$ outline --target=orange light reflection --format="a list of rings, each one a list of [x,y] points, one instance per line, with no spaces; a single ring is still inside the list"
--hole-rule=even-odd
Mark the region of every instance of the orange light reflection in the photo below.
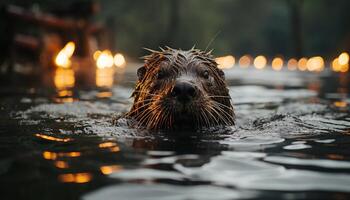
[[[57,168],[65,169],[69,167],[68,163],[64,161],[57,161],[54,163]]]
[[[113,68],[97,68],[96,71],[96,86],[101,87],[107,87],[109,88],[113,86],[114,80],[115,69]]]
[[[35,136],[40,138],[43,139],[52,141],[61,142],[67,142],[73,140],[70,138],[59,138],[55,137],[42,134],[35,134]]]
[[[100,169],[101,172],[106,175],[110,174],[114,172],[120,171],[122,170],[122,166],[118,165],[111,165],[109,166],[101,166]]]
[[[63,174],[58,176],[58,178],[61,182],[72,183],[85,183],[91,181],[92,177],[93,176],[89,173],[77,173],[75,174],[71,173],[69,174]]]

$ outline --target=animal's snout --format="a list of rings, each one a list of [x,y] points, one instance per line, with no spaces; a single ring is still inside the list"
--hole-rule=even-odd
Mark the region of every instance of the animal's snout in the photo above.
[[[177,81],[171,92],[171,96],[177,98],[177,100],[184,103],[189,101],[195,97],[196,95],[196,89],[195,85],[191,84],[190,82],[182,81]]]

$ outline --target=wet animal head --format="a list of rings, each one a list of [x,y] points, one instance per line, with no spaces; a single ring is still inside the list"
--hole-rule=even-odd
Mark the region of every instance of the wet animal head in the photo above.
[[[234,114],[230,96],[224,79],[224,75],[223,71],[219,69],[213,57],[210,52],[204,52],[193,48],[187,51],[166,48],[159,51],[150,50],[151,54],[144,57],[145,65],[138,69],[138,81],[132,96],[134,97],[134,103],[127,115],[137,121],[139,125],[151,130],[203,129],[201,128],[225,125],[234,125]]]

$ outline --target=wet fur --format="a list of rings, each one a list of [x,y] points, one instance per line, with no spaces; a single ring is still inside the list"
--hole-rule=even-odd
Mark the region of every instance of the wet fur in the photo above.
[[[151,130],[201,129],[216,126],[227,126],[234,125],[234,113],[229,94],[224,78],[224,73],[218,68],[214,58],[210,52],[206,52],[193,48],[187,51],[177,50],[168,47],[159,51],[150,50],[151,54],[144,57],[145,64],[138,71],[139,78],[132,96],[135,100],[131,110],[127,113],[127,117],[134,119],[139,127],[144,127]],[[196,98],[185,108],[179,106],[173,98],[169,95],[175,84],[176,79],[183,75],[188,75],[193,79],[192,83],[196,86],[197,90]],[[209,73],[209,78],[203,76],[202,72]]]

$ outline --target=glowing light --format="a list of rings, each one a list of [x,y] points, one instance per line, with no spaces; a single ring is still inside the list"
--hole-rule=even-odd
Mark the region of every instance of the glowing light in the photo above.
[[[45,151],[44,150],[43,154],[42,154],[45,159],[51,160],[55,160],[59,157],[78,157],[82,154],[79,152],[58,152],[60,153]]]
[[[344,52],[340,54],[338,58],[338,61],[340,65],[344,65],[348,64],[349,60],[349,54],[345,52]]]
[[[114,65],[118,67],[124,67],[126,63],[125,58],[122,54],[118,53],[116,55],[115,53],[114,60]]]
[[[101,54],[102,52],[100,50],[96,50],[98,51],[95,51],[93,55],[93,59],[96,61]]]
[[[298,65],[298,69],[301,71],[305,71],[307,68],[307,60],[308,62],[307,58],[301,58],[300,60],[299,58]]]
[[[79,152],[62,152],[57,154],[60,156],[63,157],[77,157],[81,156],[81,153]]]
[[[120,171],[122,170],[122,166],[118,165],[112,165],[110,166],[101,166],[100,169],[101,172],[106,175],[110,174],[114,172]]]
[[[336,72],[347,72],[349,69],[349,64],[347,63],[343,65],[342,66],[339,62],[339,58],[337,58],[333,60],[332,65],[332,70]]]
[[[322,57],[318,56],[310,58],[307,62],[306,65],[306,66],[309,71],[318,71],[318,72],[323,70],[324,68],[324,61]]]
[[[56,160],[57,158],[57,154],[53,152],[45,151],[44,151],[42,155],[43,155],[44,159],[51,160]]]
[[[102,69],[107,68],[111,68],[113,66],[114,62],[113,56],[111,52],[109,50],[105,50],[100,53],[100,54],[97,58],[96,62],[97,68]]]
[[[99,148],[108,148],[112,147],[117,146],[117,144],[113,142],[106,142],[99,144]]]
[[[347,107],[347,102],[343,101],[338,101],[334,102],[334,105],[337,107],[343,108]]]
[[[113,86],[114,80],[115,69],[113,68],[97,68],[96,71],[96,86],[101,87],[107,87],[109,88]]]
[[[89,173],[78,173],[74,174],[70,173],[71,174],[63,174],[58,176],[58,178],[61,182],[80,183],[84,183],[88,182],[92,179],[92,175]]]
[[[283,59],[279,57],[277,57],[273,59],[272,64],[272,69],[276,70],[277,71],[281,70],[283,66]]]
[[[251,63],[251,57],[249,55],[246,55],[242,56],[239,60],[239,65],[243,68],[249,67],[249,66]]]
[[[59,138],[55,137],[42,134],[35,134],[35,136],[40,138],[43,139],[52,141],[61,142],[67,142],[73,140],[69,138]]]
[[[57,161],[54,163],[57,168],[65,169],[69,167],[67,162],[63,161]]]
[[[340,71],[341,72],[345,73],[346,72],[349,70],[349,64],[344,64],[346,65],[342,65]]]
[[[70,90],[62,90],[58,91],[58,96],[61,97],[72,96],[73,94],[74,93]]]
[[[289,60],[287,64],[287,68],[292,71],[297,69],[298,61],[295,59],[293,58]]]
[[[338,58],[337,58],[333,60],[332,63],[332,70],[336,72],[339,72],[341,68],[341,64],[340,66],[339,62]]]
[[[58,67],[67,68],[71,67],[71,61],[70,59],[73,54],[75,50],[75,43],[73,42],[68,42],[65,46],[57,55],[55,59],[55,63]]]
[[[262,69],[266,66],[267,60],[264,56],[260,55],[261,56],[257,56],[254,60],[254,65],[256,69]]]
[[[217,62],[218,66],[218,68],[223,69],[228,69],[233,67],[235,63],[235,58],[233,56],[229,55],[227,56],[219,57],[214,60]]]
[[[99,148],[107,148],[112,152],[119,152],[120,150],[119,146],[115,143],[113,142],[107,142],[99,144]]]
[[[74,87],[75,83],[75,79],[74,72],[72,69],[68,69],[58,68],[55,70],[54,79],[54,83],[56,88],[62,90],[60,89],[70,88]]]
[[[103,92],[102,90],[100,93],[99,91],[96,95],[97,97],[102,98],[107,98],[112,96],[113,95],[112,92],[108,91]]]
[[[117,146],[113,147],[109,149],[111,152],[119,152],[120,150],[121,149]]]

